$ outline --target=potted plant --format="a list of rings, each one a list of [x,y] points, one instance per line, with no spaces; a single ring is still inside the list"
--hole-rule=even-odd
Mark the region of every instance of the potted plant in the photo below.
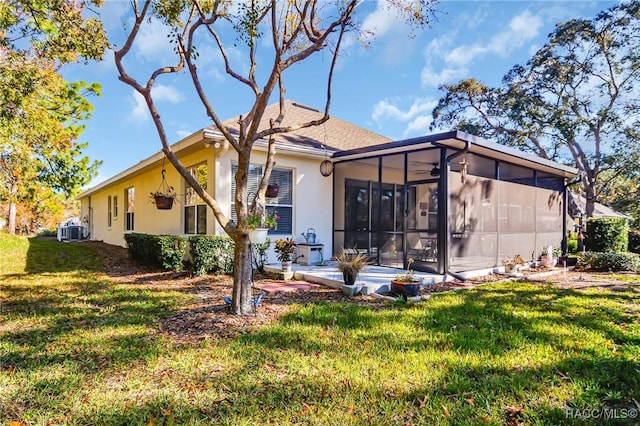
[[[279,239],[275,241],[275,245],[274,249],[276,253],[276,256],[282,264],[282,272],[290,272],[292,265],[292,256],[296,246],[296,244],[290,237],[285,239]]]
[[[503,259],[502,264],[505,268],[505,272],[509,273],[514,272],[512,273],[517,273],[521,266],[525,263],[521,256],[519,254],[515,256],[516,257]]]
[[[277,229],[277,220],[280,218],[275,211],[271,212],[267,211],[260,214],[248,214],[247,221],[250,241],[254,244],[262,244],[266,241],[269,229]]]
[[[359,273],[364,267],[368,261],[367,257],[360,253],[351,253],[343,248],[339,254],[335,258],[338,265],[338,269],[342,272],[344,283],[341,290],[347,295],[352,296],[358,293],[362,289],[355,285],[356,280]]]
[[[414,261],[414,258],[409,258],[406,272],[397,274],[395,279],[391,281],[391,287],[392,293],[394,293],[404,297],[410,296],[414,296],[418,295],[420,288],[420,284],[418,278],[414,276],[414,274],[411,269],[411,265]]]
[[[278,196],[279,190],[279,185],[277,184],[269,184],[266,189],[265,196],[268,198],[274,198]]]
[[[551,245],[547,246],[543,246],[541,250],[541,255],[540,259],[542,266],[550,268],[554,267],[556,265],[558,257],[561,255],[561,250],[559,247],[555,247]]]
[[[162,210],[170,210],[177,195],[173,187],[168,184],[166,180],[166,171],[163,166],[163,168],[161,172],[162,176],[161,184],[155,192],[151,192],[150,195],[151,200],[155,203],[157,209]]]
[[[176,194],[173,187],[168,187],[162,191],[151,192],[150,197],[158,210],[170,210],[176,197]]]

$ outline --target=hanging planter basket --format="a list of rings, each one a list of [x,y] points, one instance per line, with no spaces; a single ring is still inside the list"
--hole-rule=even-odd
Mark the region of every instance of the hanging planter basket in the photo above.
[[[261,244],[265,243],[268,236],[268,233],[269,229],[267,228],[258,228],[249,231],[249,238],[251,243],[254,244]]]
[[[168,185],[165,177],[166,171],[163,167],[162,172],[162,180],[160,185],[157,191],[151,193],[151,197],[158,210],[171,210],[176,196],[175,192],[172,186]]]
[[[278,196],[279,190],[279,185],[277,184],[273,184],[275,185],[268,185],[266,191],[265,196],[269,198],[274,198]]]
[[[162,195],[155,195],[154,197],[154,201],[158,210],[168,210],[172,209],[173,204],[174,200],[174,197]]]

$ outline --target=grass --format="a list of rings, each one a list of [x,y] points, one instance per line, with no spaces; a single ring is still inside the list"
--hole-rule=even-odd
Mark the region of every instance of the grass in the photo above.
[[[281,425],[290,424],[350,425],[437,424],[475,425],[480,424],[603,424],[602,419],[568,419],[566,408],[581,410],[611,408],[620,417],[640,400],[640,293],[561,290],[546,284],[506,283],[486,285],[470,291],[436,295],[426,302],[378,309],[351,304],[329,303],[294,305],[278,322],[227,338],[209,339],[195,344],[177,344],[158,333],[158,321],[192,301],[192,296],[177,292],[145,288],[144,284],[114,284],[101,271],[100,256],[83,244],[65,244],[44,240],[15,238],[0,234],[1,310],[0,421],[28,424],[177,424]],[[638,419],[622,418],[609,420],[607,424],[634,424]]]

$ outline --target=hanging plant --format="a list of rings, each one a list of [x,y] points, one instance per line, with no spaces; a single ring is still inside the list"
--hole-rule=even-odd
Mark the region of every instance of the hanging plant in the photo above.
[[[165,175],[166,171],[163,167],[162,172],[162,180],[160,185],[158,189],[154,192],[150,192],[150,198],[152,199],[158,210],[168,210],[172,209],[173,203],[176,197],[175,189],[167,183]]]
[[[278,196],[279,190],[279,185],[277,184],[270,185],[272,184],[268,185],[266,191],[265,196],[269,198],[273,198]]]

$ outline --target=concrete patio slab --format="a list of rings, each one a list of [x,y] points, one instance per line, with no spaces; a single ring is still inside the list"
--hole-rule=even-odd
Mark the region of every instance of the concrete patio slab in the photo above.
[[[292,278],[298,280],[303,280],[310,283],[321,284],[336,289],[340,289],[344,281],[341,273],[337,266],[336,262],[330,261],[321,266],[315,265],[302,266],[294,263],[292,266]],[[367,264],[359,274],[355,285],[361,285],[366,287],[368,294],[375,292],[378,293],[385,293],[390,291],[390,281],[395,278],[397,274],[406,272],[406,270]],[[420,279],[427,285],[451,281],[452,278],[437,274],[433,274],[421,272],[414,272],[415,276]],[[267,272],[283,274],[282,273],[280,264],[269,264],[264,266]]]

